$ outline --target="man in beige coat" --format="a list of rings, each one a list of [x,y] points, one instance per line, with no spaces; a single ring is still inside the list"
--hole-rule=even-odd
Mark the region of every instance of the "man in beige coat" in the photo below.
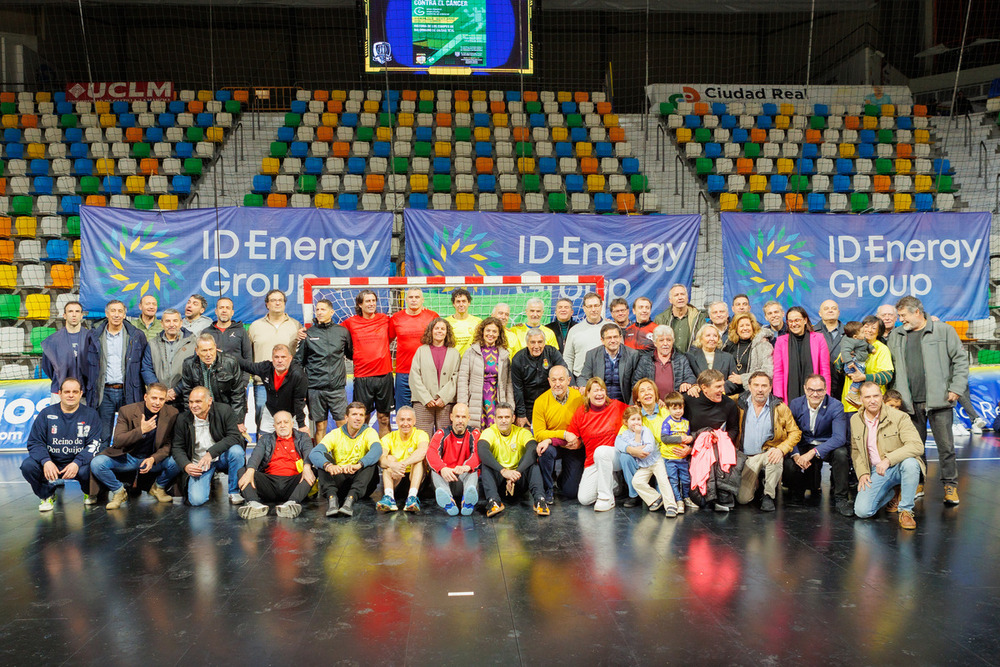
[[[862,384],[860,391],[863,408],[851,417],[851,444],[854,466],[859,481],[854,513],[861,518],[871,517],[884,505],[890,513],[898,510],[900,527],[910,530],[917,528],[913,513],[915,495],[921,474],[925,472],[922,457],[924,446],[908,414],[884,404],[881,387],[873,382],[869,381]]]

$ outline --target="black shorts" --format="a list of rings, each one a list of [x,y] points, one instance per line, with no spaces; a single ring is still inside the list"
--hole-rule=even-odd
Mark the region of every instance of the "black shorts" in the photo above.
[[[389,415],[394,407],[394,381],[392,373],[384,374],[386,375],[358,378],[354,377],[353,394],[353,400],[364,404],[369,414],[373,409],[379,413]]]
[[[308,389],[308,400],[309,416],[314,421],[327,421],[328,414],[332,414],[334,421],[343,420],[346,416],[346,391],[344,387],[336,390],[326,390]]]

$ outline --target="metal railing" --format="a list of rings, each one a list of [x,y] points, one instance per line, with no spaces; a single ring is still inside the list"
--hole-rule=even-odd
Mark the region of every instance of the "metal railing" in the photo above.
[[[680,195],[681,208],[683,209],[685,205],[685,200],[686,182],[681,179],[681,170],[685,168],[684,159],[679,154],[675,156],[675,187],[674,194],[675,196]]]
[[[245,155],[245,136],[243,132],[243,122],[241,119],[236,125],[232,132],[233,138],[236,142],[237,156],[237,169],[240,162],[244,161]]]
[[[995,213],[1000,213],[1000,174],[996,175],[995,184],[996,196],[995,205],[993,211]]]
[[[988,151],[985,140],[979,141],[979,148],[977,157],[978,167],[978,172],[977,176],[984,179],[984,183],[989,179],[989,164]]]
[[[706,223],[710,218],[712,213],[712,205],[708,195],[703,191],[699,190],[698,197],[698,212],[700,216],[702,213],[702,202],[704,202],[705,207],[705,211],[702,218],[705,242],[705,247],[706,253],[709,249],[709,236]]]
[[[667,141],[668,142],[666,128],[661,124],[657,124],[657,131],[655,151],[655,161],[661,161],[661,171],[665,171],[665,157]]]

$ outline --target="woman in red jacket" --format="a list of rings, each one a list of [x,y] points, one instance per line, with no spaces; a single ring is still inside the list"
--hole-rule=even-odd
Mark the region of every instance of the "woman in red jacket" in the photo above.
[[[586,454],[584,471],[579,485],[578,498],[582,505],[594,505],[595,511],[607,511],[615,506],[612,475],[615,469],[621,469],[615,446],[615,439],[621,428],[623,415],[626,408],[624,403],[607,397],[607,387],[602,379],[594,377],[587,382],[584,391],[585,405],[576,411],[567,429],[582,441]]]

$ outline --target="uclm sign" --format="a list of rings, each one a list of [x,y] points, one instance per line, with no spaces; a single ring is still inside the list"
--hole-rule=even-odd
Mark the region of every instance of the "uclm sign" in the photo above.
[[[139,81],[119,81],[117,82],[69,82],[66,87],[66,100],[70,102],[87,101],[124,101],[147,100],[172,100],[174,96],[174,87],[172,82]]]

